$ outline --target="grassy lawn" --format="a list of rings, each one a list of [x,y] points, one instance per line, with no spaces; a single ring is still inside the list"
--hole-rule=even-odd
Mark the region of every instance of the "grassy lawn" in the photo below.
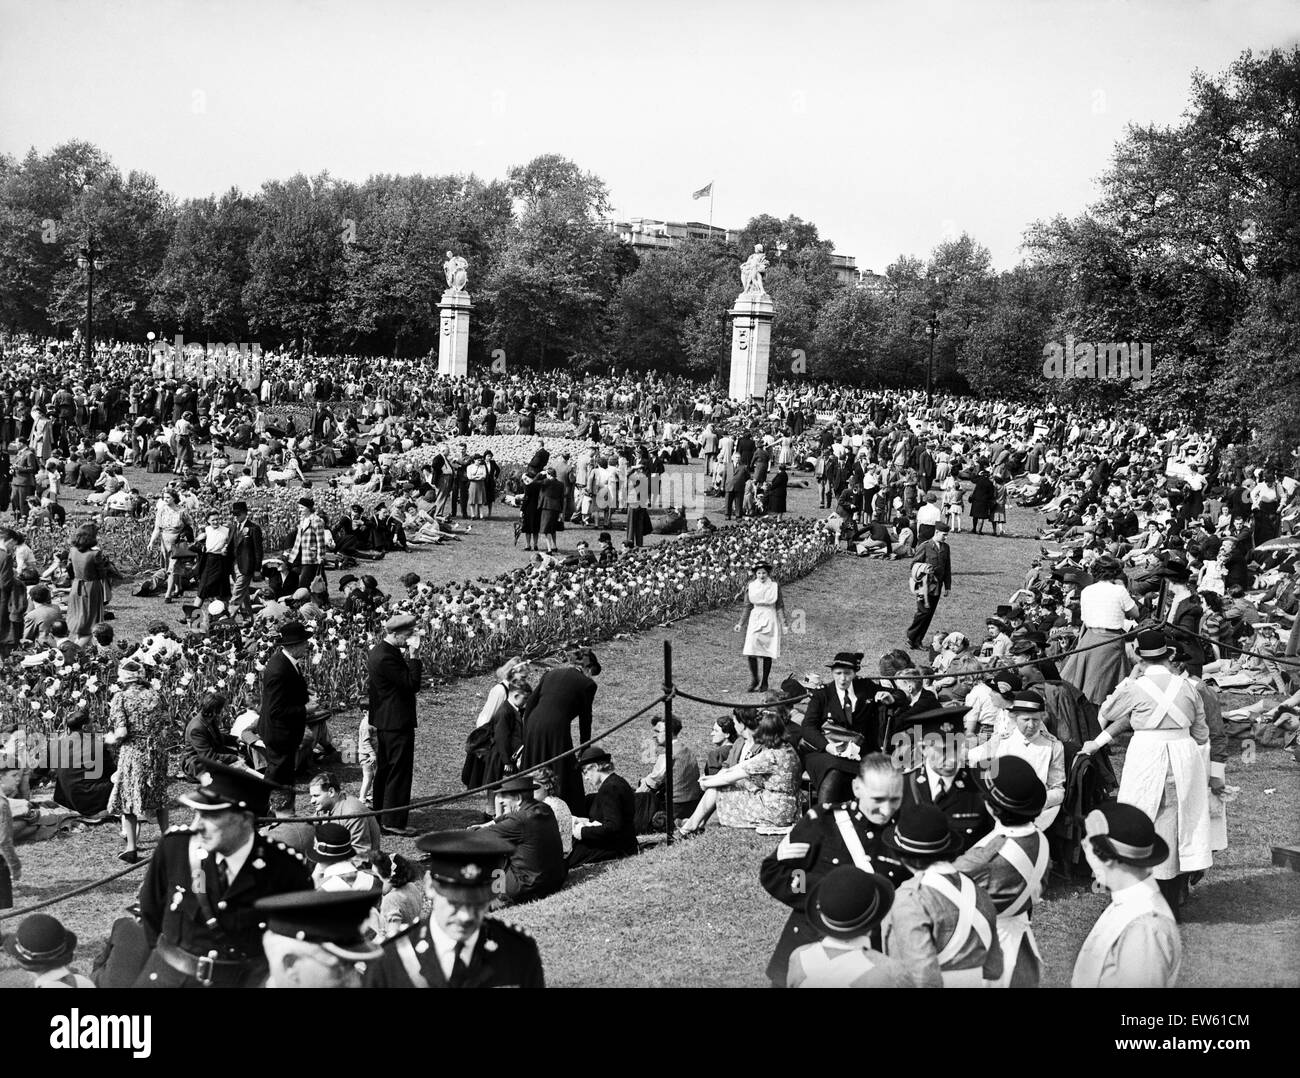
[[[700,838],[578,874],[561,894],[504,915],[539,939],[549,983],[564,986],[757,986],[787,911],[758,886],[758,864],[776,840],[713,826]],[[1194,895],[1184,933],[1183,985],[1300,985],[1296,944],[1300,934],[1300,875],[1269,867],[1269,846],[1296,840],[1300,801],[1290,754],[1262,750],[1252,764],[1231,761],[1228,781],[1244,788],[1230,812],[1230,846]],[[774,666],[774,676],[820,668],[839,650],[863,650],[870,665],[884,651],[900,646],[914,605],[907,589],[908,564],[839,557],[785,591],[791,619],[804,630],[787,638],[787,654]],[[680,621],[662,630],[622,637],[596,648],[604,667],[596,702],[596,730],[636,710],[661,690],[663,639],[673,642],[676,681],[690,692],[741,702],[749,678],[733,626],[736,610],[719,610]],[[1037,547],[1032,541],[953,536],[954,591],[941,605],[934,628],[982,636],[984,616],[1018,587]],[[458,791],[464,741],[492,679],[482,676],[433,686],[423,693],[414,789],[417,797]],[[367,565],[387,590],[409,569],[432,581],[487,575],[524,563],[525,555],[512,547],[511,510],[505,518],[479,525],[460,543]],[[117,835],[107,828],[20,848],[26,872],[16,900],[25,905],[117,869]],[[1067,984],[1078,946],[1105,904],[1104,897],[1081,891],[1051,894],[1034,915],[1050,985]],[[119,911],[132,899],[139,873],[53,909],[78,934],[85,966]],[[648,768],[648,724],[638,720],[607,741],[619,772],[634,783]],[[674,704],[688,742],[702,756],[714,711],[680,700]],[[424,830],[468,823],[481,806],[464,802],[414,813],[412,825]],[[113,604],[125,632],[174,607],[123,596]],[[815,490],[791,489],[792,512],[817,515]],[[1012,532],[1033,535],[1038,517],[1012,509]],[[355,735],[356,714],[335,721],[336,741]],[[583,531],[562,533],[562,548],[571,547]],[[399,852],[414,853],[410,840],[391,840]],[[346,768],[343,776],[355,786],[359,769]]]

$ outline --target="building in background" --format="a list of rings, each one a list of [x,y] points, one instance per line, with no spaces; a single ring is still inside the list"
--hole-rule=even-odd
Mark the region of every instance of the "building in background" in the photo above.
[[[611,219],[602,222],[604,228],[638,252],[673,249],[693,240],[706,240],[711,238],[727,242],[736,242],[740,233],[719,226],[698,222],[678,222],[640,217],[632,217],[625,221]],[[864,285],[864,276],[879,281],[885,280],[870,272],[859,273],[854,256],[831,253],[831,264],[839,283],[852,286]]]

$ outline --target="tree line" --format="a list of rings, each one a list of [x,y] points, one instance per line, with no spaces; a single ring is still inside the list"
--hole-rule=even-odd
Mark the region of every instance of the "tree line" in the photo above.
[[[772,370],[881,386],[923,385],[932,354],[936,385],[978,393],[1182,411],[1286,455],[1300,439],[1300,347],[1300,47],[1242,56],[1220,76],[1193,75],[1187,109],[1176,126],[1130,126],[1085,213],[1029,224],[1020,265],[997,273],[986,248],[966,234],[946,241],[923,258],[903,254],[869,288],[842,284],[831,267],[832,243],[800,217],[756,216],[730,242],[699,240],[665,251],[637,253],[606,228],[610,195],[603,180],[559,155],[543,155],[493,181],[470,175],[375,175],[358,185],[323,174],[268,181],[258,190],[177,201],[142,171],[124,174],[95,146],[77,140],[19,159],[0,155],[0,328],[66,337],[84,320],[85,276],[75,257],[91,235],[109,260],[96,277],[96,336],[140,342],[145,334],[363,354],[422,355],[435,348],[446,251],[468,257],[474,312],[470,359],[483,363],[500,347],[514,366],[653,370],[707,377],[724,370],[730,342],[726,315],[739,291],[738,265],[759,241],[773,261],[765,280],[776,309],[772,338]],[[1149,388],[1130,379],[1044,378],[1044,351],[1069,341],[1077,350],[1120,341],[1149,345],[1153,358]]]

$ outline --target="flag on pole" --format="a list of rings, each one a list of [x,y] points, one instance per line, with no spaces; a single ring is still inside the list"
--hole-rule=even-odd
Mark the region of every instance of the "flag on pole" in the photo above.
[[[709,184],[693,193],[692,198],[696,200],[705,197],[711,196],[712,192],[712,181]]]

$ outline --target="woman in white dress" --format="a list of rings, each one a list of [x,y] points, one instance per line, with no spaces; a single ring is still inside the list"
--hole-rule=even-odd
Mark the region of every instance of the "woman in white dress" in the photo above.
[[[759,562],[752,567],[754,577],[747,584],[745,613],[734,628],[735,632],[745,632],[742,654],[747,658],[751,676],[750,692],[766,692],[773,659],[780,657],[783,634],[788,628],[780,586],[771,576],[772,566],[766,562]],[[760,659],[762,663],[760,677]]]

